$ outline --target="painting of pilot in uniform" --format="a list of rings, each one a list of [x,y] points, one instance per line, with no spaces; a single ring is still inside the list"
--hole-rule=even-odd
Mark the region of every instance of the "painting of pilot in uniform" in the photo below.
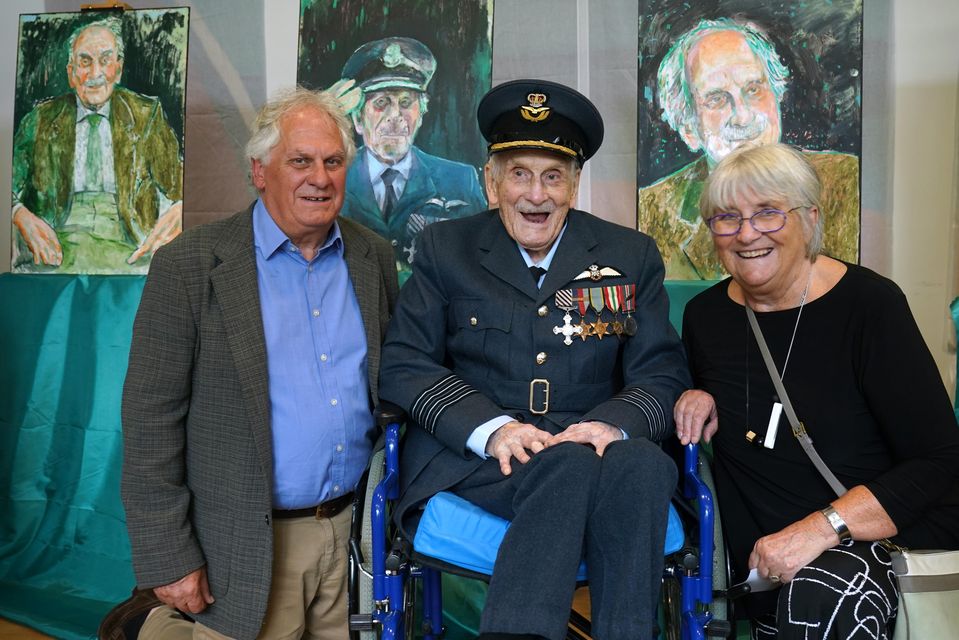
[[[693,4],[679,0],[641,0],[639,18],[638,193],[638,228],[655,238],[665,261],[667,279],[718,279],[726,275],[713,249],[711,234],[699,215],[699,199],[707,175],[723,157],[740,147],[782,142],[799,147],[815,168],[824,187],[821,199],[824,253],[848,262],[858,263],[860,240],[860,180],[862,65],[862,2],[855,0],[815,3],[770,3],[763,0],[722,0],[709,4]]]
[[[344,1],[331,8],[328,3],[303,0],[298,83],[335,92],[353,122],[359,150],[347,176],[347,190],[341,215],[356,220],[388,239],[392,243],[401,285],[409,277],[416,254],[416,236],[427,225],[440,220],[461,218],[487,209],[487,203],[477,168],[485,163],[485,146],[475,125],[476,104],[491,84],[491,1],[443,2],[389,2],[389,13],[372,11],[368,3]]]
[[[97,12],[21,15],[15,108],[12,199],[12,271],[21,273],[144,274],[156,249],[173,239],[182,230],[183,120],[188,24],[188,8],[122,12],[104,17]]]

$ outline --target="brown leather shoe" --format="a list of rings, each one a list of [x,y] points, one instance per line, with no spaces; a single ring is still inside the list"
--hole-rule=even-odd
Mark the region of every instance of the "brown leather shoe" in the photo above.
[[[132,596],[109,611],[100,624],[97,635],[100,640],[135,640],[147,616],[152,609],[163,604],[155,596],[152,589],[141,590],[134,588]]]

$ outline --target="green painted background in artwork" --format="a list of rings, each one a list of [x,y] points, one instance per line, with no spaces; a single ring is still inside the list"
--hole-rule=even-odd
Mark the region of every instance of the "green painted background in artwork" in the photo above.
[[[491,86],[493,0],[301,0],[300,31],[297,76],[298,83],[311,88],[326,88],[339,79],[342,67],[352,52],[363,43],[389,36],[405,36],[420,40],[432,51],[437,60],[437,70],[428,89],[430,97],[429,109],[416,139],[416,145],[430,153],[481,167],[486,157],[485,145],[476,123],[476,109],[481,98]]]
[[[161,102],[168,121],[183,146],[189,8],[173,8],[130,11],[112,14],[120,17],[125,50],[123,72],[120,85],[142,94],[157,97]],[[66,71],[69,55],[67,44],[69,37],[77,27],[106,18],[106,12],[25,14],[20,16],[14,119],[14,131],[23,118],[38,102],[70,91]]]

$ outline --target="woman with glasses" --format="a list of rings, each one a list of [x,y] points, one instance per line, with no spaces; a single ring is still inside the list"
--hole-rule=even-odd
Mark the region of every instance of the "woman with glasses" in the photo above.
[[[716,478],[726,537],[737,583],[755,569],[756,586],[773,589],[746,597],[746,606],[756,638],[890,638],[899,599],[887,552],[877,541],[888,537],[905,547],[959,549],[959,428],[938,371],[898,286],[866,268],[820,255],[824,211],[820,209],[820,181],[801,152],[780,143],[736,151],[718,164],[704,187],[700,211],[712,233],[716,252],[731,277],[700,294],[685,307],[683,335],[696,388],[683,394],[673,409],[680,441],[713,440]],[[826,465],[849,491],[839,499],[794,437],[746,314],[746,306],[753,310],[791,404]]]

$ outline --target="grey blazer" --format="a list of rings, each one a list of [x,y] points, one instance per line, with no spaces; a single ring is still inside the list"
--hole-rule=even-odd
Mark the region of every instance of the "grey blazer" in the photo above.
[[[255,638],[263,620],[272,581],[272,458],[266,353],[257,284],[251,208],[224,220],[192,229],[155,253],[137,314],[122,404],[124,443],[122,491],[137,583],[142,588],[168,584],[205,565],[215,603],[196,619],[233,638]],[[381,342],[397,292],[395,265],[389,243],[359,225],[340,218],[347,267],[357,296],[367,338],[371,402],[376,398]]]

